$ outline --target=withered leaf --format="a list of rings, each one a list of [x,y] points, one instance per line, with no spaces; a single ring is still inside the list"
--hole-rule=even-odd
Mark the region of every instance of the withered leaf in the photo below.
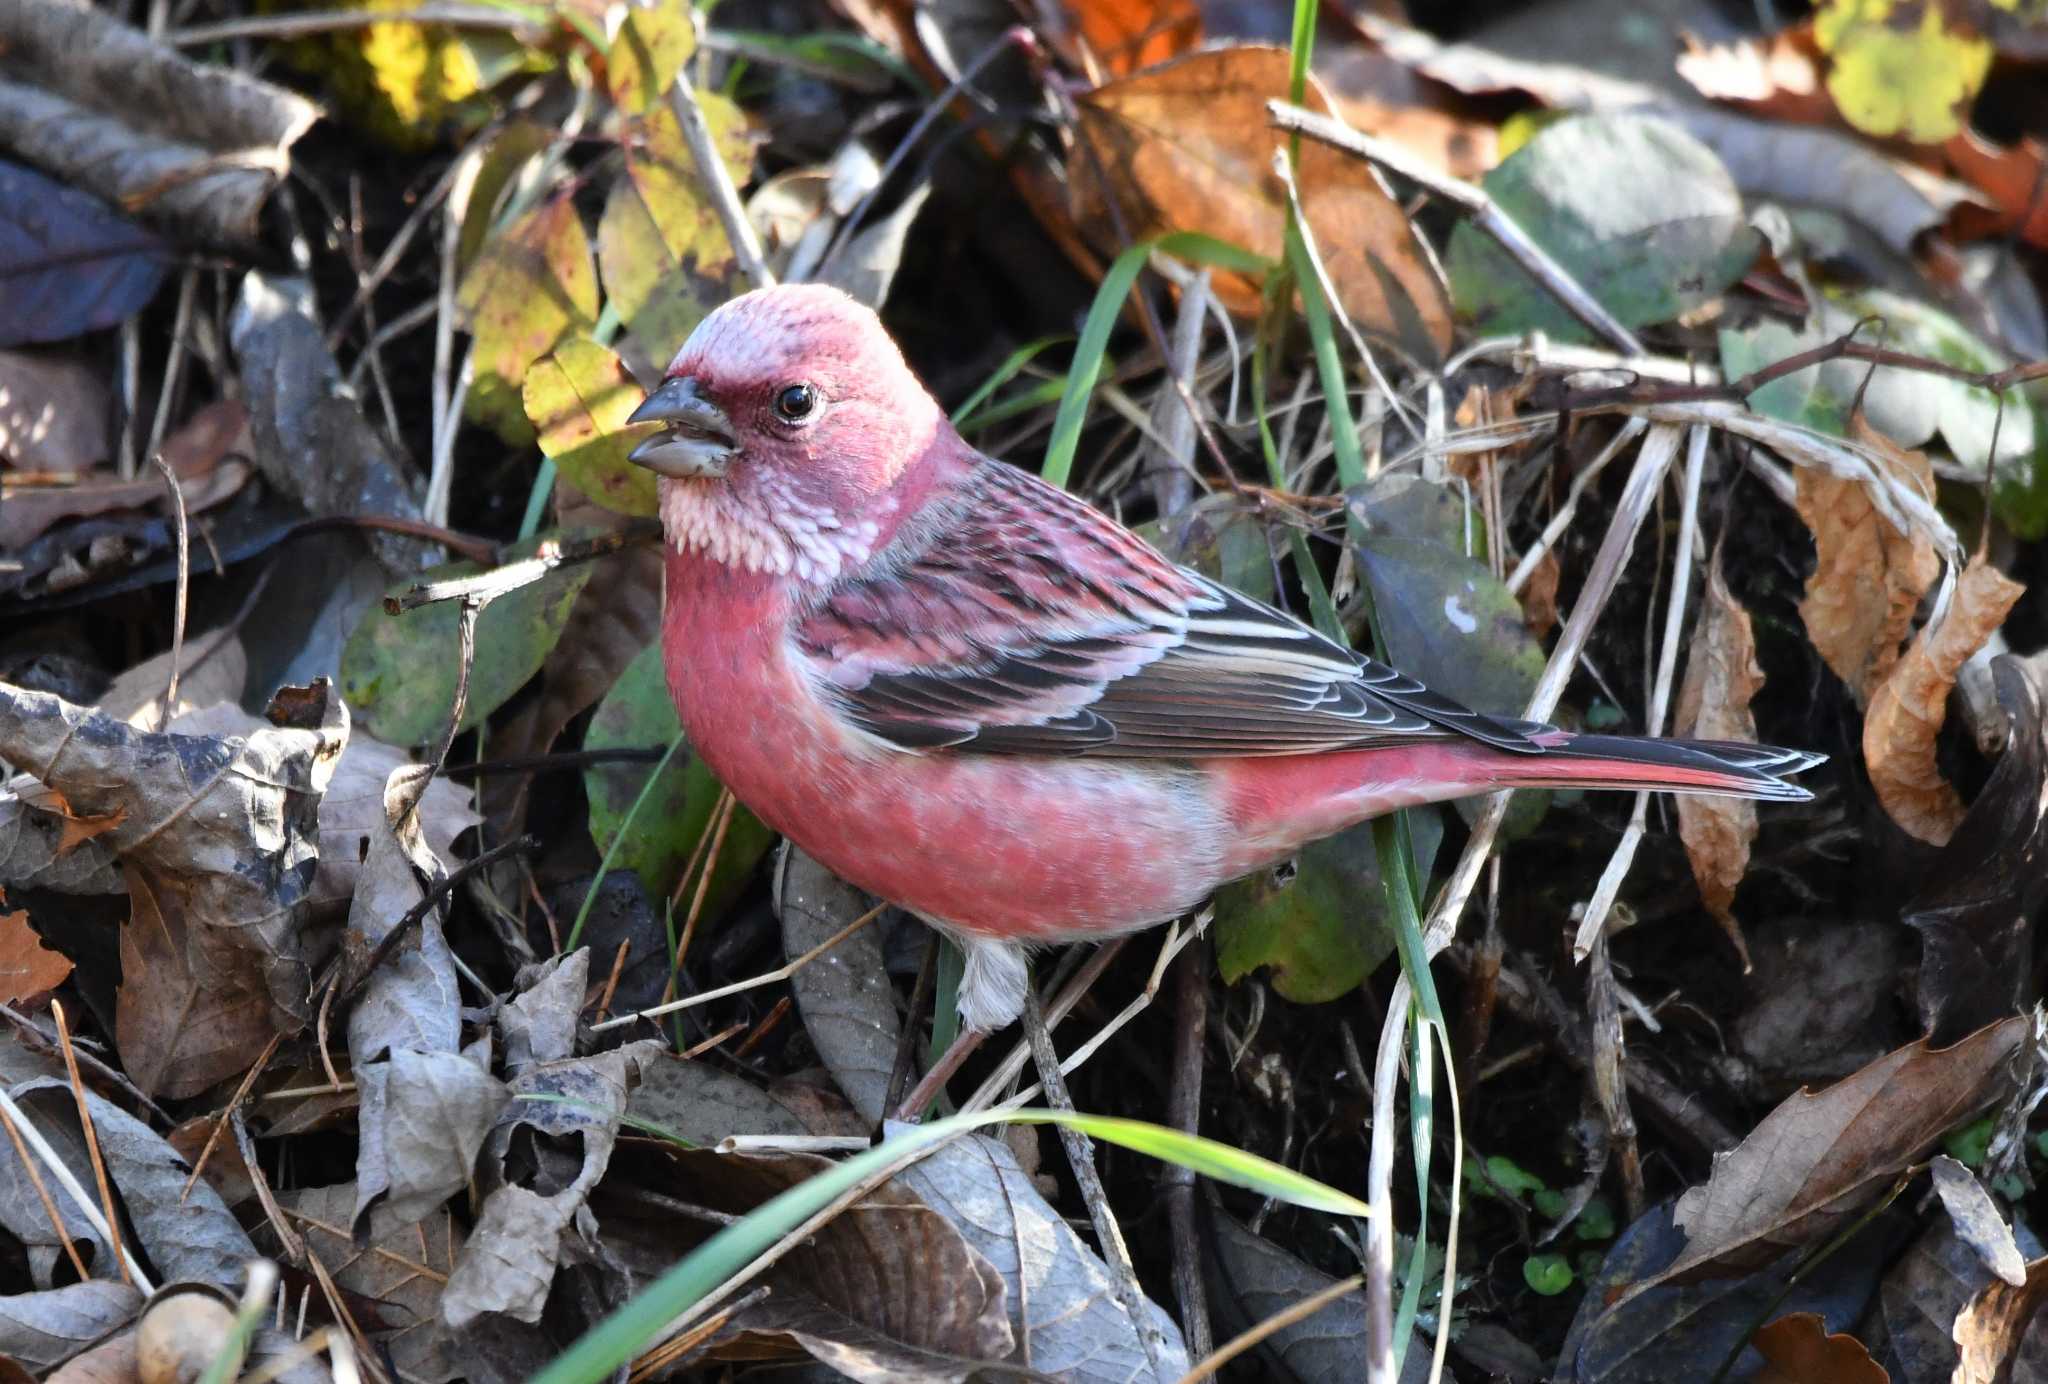
[[[1863,750],[1874,790],[1893,821],[1910,834],[1934,845],[1945,845],[1965,814],[1960,797],[1938,770],[1935,741],[1946,718],[1946,704],[1958,671],[1999,626],[2025,589],[1979,557],[1959,577],[1951,604],[1922,630],[1872,696],[1865,720]]]
[[[2012,1230],[1987,1189],[1970,1170],[1954,1158],[1943,1153],[1930,1160],[1930,1178],[1958,1235],[1999,1278],[2015,1287],[2026,1285],[2027,1269]]]
[[[857,1379],[958,1380],[972,1372],[976,1362],[1002,1360],[1012,1355],[1014,1339],[1007,1314],[1003,1277],[948,1218],[925,1204],[898,1182],[878,1188],[777,1264],[769,1300],[740,1314],[713,1341],[714,1354],[785,1339]],[[739,1215],[833,1165],[826,1158],[797,1154],[756,1155],[690,1151],[672,1155],[696,1193],[715,1209]]]
[[[29,922],[26,909],[0,914],[0,1003],[11,1003],[52,990],[69,976],[74,964],[63,955],[46,947]]]
[[[1790,1313],[1758,1329],[1750,1341],[1767,1363],[1755,1377],[1756,1384],[1889,1384],[1887,1372],[1874,1361],[1861,1341],[1847,1333],[1829,1333],[1818,1313]]]
[[[1772,1110],[1734,1151],[1716,1156],[1709,1180],[1680,1197],[1675,1219],[1687,1236],[1686,1247],[1672,1264],[1647,1283],[1686,1282],[1721,1274],[1742,1274],[1769,1262],[1785,1251],[1823,1239],[1860,1210],[1947,1131],[1999,1096],[2004,1064],[2028,1034],[2027,1020],[2016,1016],[1981,1030],[1951,1047],[1933,1048],[1924,1040],[1893,1051],[1866,1068],[1818,1092],[1799,1091]]]
[[[116,1001],[116,1040],[128,1072],[147,1093],[187,1096],[245,1070],[273,1033],[296,1031],[312,1018],[308,992],[324,943],[311,927],[310,890],[317,861],[317,805],[347,739],[347,713],[338,696],[324,694],[325,720],[316,731],[265,726],[244,737],[217,739],[138,731],[101,712],[0,683],[0,757],[23,767],[62,795],[75,816],[127,815],[101,838],[125,866],[136,918],[123,932],[124,980]]]
[[[1203,25],[1200,8],[1190,0],[1077,0],[1069,5],[1079,40],[1086,46],[1089,55],[1110,77],[1127,75],[1165,61],[1196,48],[1202,40]]]
[[[1689,654],[1674,723],[1675,734],[1712,740],[1756,741],[1758,728],[1750,705],[1763,682],[1750,615],[1730,594],[1721,569],[1718,550],[1710,566],[1702,608]],[[1730,937],[1748,970],[1748,949],[1731,908],[1737,889],[1745,875],[1759,822],[1753,800],[1682,794],[1677,796],[1678,828],[1705,906]]]
[[[390,1350],[403,1378],[439,1382],[460,1373],[446,1357],[438,1325],[440,1294],[464,1238],[445,1207],[414,1223],[381,1209],[370,1216],[366,1240],[358,1245],[348,1228],[358,1193],[353,1183],[281,1191],[276,1198],[292,1228],[302,1236],[310,1253],[318,1256],[338,1287],[371,1305],[357,1317],[373,1341]],[[276,1253],[274,1236],[266,1247]]]
[[[60,1364],[112,1330],[133,1319],[143,1303],[141,1295],[133,1286],[109,1279],[96,1279],[47,1290],[0,1297],[0,1354],[30,1368],[43,1369]]]
[[[1289,94],[1290,57],[1282,48],[1242,44],[1195,53],[1105,85],[1078,98],[1078,148],[1069,165],[1076,220],[1109,246],[1113,199],[1130,239],[1172,231],[1198,231],[1276,261],[1282,258],[1287,199],[1271,161],[1282,140],[1270,126],[1265,102]],[[1304,141],[1297,176],[1304,214],[1342,306],[1361,329],[1396,343],[1413,358],[1432,362],[1447,353],[1453,330],[1448,294],[1434,259],[1371,165],[1321,145]],[[1218,271],[1213,282],[1219,298],[1236,312],[1258,311],[1258,288],[1242,276]],[[1330,109],[1320,85],[1311,80],[1304,100],[1318,111]]]
[[[2041,1308],[2048,1300],[2048,1257],[2028,1264],[2024,1283],[2017,1286],[1995,1280],[1979,1290],[1956,1315],[1951,1335],[1959,1353],[1953,1378],[1959,1384],[1991,1384],[2040,1378],[2048,1366],[2048,1320],[2042,1317]]]
[[[1873,505],[1863,483],[1812,467],[1798,467],[1795,505],[1815,539],[1817,561],[1799,608],[1809,636],[1823,659],[1863,704],[1895,664],[1919,602],[1941,573],[1932,541],[1924,534],[1902,532]],[[1891,472],[1901,484],[1932,496],[1933,472],[1924,453],[1901,449],[1857,412],[1849,421],[1850,439],[1863,444],[1874,466]]]

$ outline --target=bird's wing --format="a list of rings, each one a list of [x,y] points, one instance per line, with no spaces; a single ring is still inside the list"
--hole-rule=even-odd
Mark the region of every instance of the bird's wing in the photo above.
[[[1292,754],[1460,733],[1511,750],[1535,752],[1532,724],[1501,721],[1472,712],[1386,664],[1361,657],[1288,616],[1175,565],[1099,511],[1019,470],[992,461],[978,466],[965,494],[915,551],[890,555],[840,586],[794,630],[797,647],[847,718],[867,734],[904,749],[1172,758]]]

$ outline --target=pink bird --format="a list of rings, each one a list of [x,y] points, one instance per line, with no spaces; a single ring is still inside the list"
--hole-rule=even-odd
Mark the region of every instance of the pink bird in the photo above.
[[[787,286],[746,293],[707,315],[630,422],[663,424],[630,454],[657,474],[667,543],[664,648],[668,681],[692,747],[743,804],[844,879],[927,920],[965,950],[959,1012],[969,1029],[996,1029],[1020,1014],[1030,945],[1106,938],[1185,915],[1222,883],[1283,860],[1307,843],[1392,809],[1511,787],[1661,789],[1797,802],[1811,795],[1785,780],[1822,756],[1744,744],[1586,735],[1478,714],[1276,610],[1172,562],[1118,523],[1066,492],[978,452],[960,437],[871,311],[826,286]]]

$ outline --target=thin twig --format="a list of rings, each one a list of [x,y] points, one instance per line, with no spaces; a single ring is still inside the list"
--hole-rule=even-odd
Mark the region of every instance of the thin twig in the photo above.
[[[1181,955],[1174,968],[1176,994],[1175,1031],[1168,1120],[1172,1127],[1192,1136],[1200,1133],[1201,1101],[1208,1007],[1208,947],[1196,942]],[[1189,1357],[1199,1360],[1210,1354],[1214,1338],[1208,1311],[1201,1242],[1196,1221],[1196,1179],[1192,1170],[1176,1163],[1167,1167],[1163,1177],[1171,1240],[1174,1286]]]
[[[275,1054],[282,1040],[282,1033],[274,1033],[265,1048],[246,1073],[213,1126],[180,1192],[179,1205],[183,1204],[201,1176],[218,1142],[228,1126],[232,1115],[244,1100]]]
[[[534,40],[544,35],[544,28],[512,10],[486,4],[438,3],[407,10],[333,10],[301,14],[255,15],[221,22],[186,26],[169,31],[162,37],[170,46],[184,48],[243,38],[283,39],[397,23],[436,24],[501,32]]]
[[[475,873],[510,855],[538,850],[541,842],[534,835],[525,835],[492,847],[464,862],[423,892],[422,896],[379,941],[367,957],[359,974],[351,978],[340,998],[344,1001],[356,994],[411,931],[447,896]]]
[[[160,729],[170,721],[175,706],[188,606],[190,570],[190,541],[187,511],[181,485],[174,471],[159,451],[150,457],[164,478],[173,500],[176,526],[177,560],[173,630],[169,675],[157,724]]]
[[[51,1008],[65,1062],[66,1069],[102,1205],[109,1225],[118,1224],[118,1216],[88,1099],[75,1056],[62,1002],[52,998]],[[125,1261],[116,1260],[124,1283],[130,1281]]]
[[[1176,1383],[1193,1384],[1212,1375],[1229,1362],[1277,1332],[1306,1319],[1364,1284],[1363,1275],[1354,1275],[1338,1281],[1252,1326],[1200,1361]]]
[[[879,916],[889,906],[885,903],[878,905],[808,951],[776,970],[725,986],[617,1017],[591,1026],[591,1032],[598,1033],[639,1021],[652,1019],[738,993],[786,980],[826,952],[837,946]]]
[[[671,103],[685,141],[698,168],[699,180],[722,226],[739,268],[756,288],[772,287],[776,281],[767,264],[753,225],[746,214],[734,181],[720,154],[685,66],[678,71],[671,92]]]
[[[1057,1131],[1092,1223],[1101,1253],[1109,1272],[1112,1292],[1143,1346],[1154,1378],[1163,1380],[1159,1333],[1138,1283],[1135,1268],[1095,1166],[1092,1140],[1082,1131],[1062,1123]],[[1076,1110],[1061,1074],[1059,1058],[1046,1027],[1044,1011],[1034,985],[1025,986],[1022,1023],[1034,1057],[1048,1106],[1071,1114]]]
[[[383,604],[387,614],[396,615],[436,602],[475,600],[479,606],[540,579],[559,568],[602,557],[658,534],[658,524],[634,524],[579,540],[544,542],[533,556],[469,576],[416,584],[401,594],[384,598]]]

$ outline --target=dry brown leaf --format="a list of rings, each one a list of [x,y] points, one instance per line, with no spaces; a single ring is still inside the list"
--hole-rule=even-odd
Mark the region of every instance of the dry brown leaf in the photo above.
[[[1351,126],[1393,141],[1451,176],[1475,182],[1499,162],[1499,127],[1469,113],[1470,101],[1450,88],[1427,77],[1370,44],[1356,42],[1318,55],[1313,72],[1326,88],[1338,114]]]
[[[74,1357],[47,1378],[47,1384],[137,1384],[140,1378],[137,1365],[136,1332],[132,1329]]]
[[[1845,682],[1862,705],[1896,662],[1918,604],[1940,574],[1940,561],[1925,535],[1902,533],[1874,507],[1863,483],[1805,466],[1797,469],[1796,508],[1815,538],[1817,561],[1799,608],[1810,638],[1830,668]],[[1850,422],[1851,437],[1874,453],[1874,461],[1921,494],[1933,494],[1932,469],[1924,453],[1899,448],[1857,414]]]
[[[1559,619],[1557,599],[1561,575],[1561,565],[1553,549],[1545,552],[1531,572],[1519,595],[1524,614],[1524,623],[1535,638],[1541,641],[1557,626]]]
[[[0,914],[0,1003],[14,1003],[52,990],[69,976],[74,964],[67,958],[46,947],[31,925],[26,909]]]
[[[1948,696],[1959,670],[2001,624],[2025,588],[1979,557],[1961,574],[1947,615],[1925,627],[1871,698],[1863,732],[1863,750],[1874,790],[1891,818],[1909,834],[1935,845],[1946,844],[1965,813],[1960,797],[1941,774],[1936,759],[1936,740],[1945,719]]]
[[[1976,1293],[1956,1316],[1951,1336],[1960,1353],[1952,1379],[1958,1384],[1996,1384],[2000,1382],[2041,1379],[2041,1370],[2048,1365],[2048,1329],[2043,1328],[2040,1309],[2048,1299],[2048,1257],[2028,1264],[2025,1284],[2017,1287],[1995,1279]]]
[[[1803,1312],[1788,1314],[1758,1329],[1750,1342],[1765,1359],[1765,1368],[1755,1376],[1755,1384],[1888,1384],[1888,1373],[1872,1359],[1867,1348],[1853,1334],[1828,1332],[1819,1314]]]
[[[2003,1094],[2006,1063],[2029,1033],[2029,1019],[2017,1014],[1946,1048],[1931,1048],[1925,1040],[1900,1048],[1819,1092],[1797,1091],[1766,1116],[1735,1150],[1715,1157],[1710,1179],[1681,1196],[1673,1219],[1687,1237],[1686,1247],[1672,1264],[1639,1286],[1743,1274],[1770,1262],[1784,1252],[1823,1240],[1843,1226],[1948,1131]]]
[[[169,711],[172,720],[219,703],[240,701],[247,679],[247,655],[236,633],[226,626],[187,639],[179,653],[180,674],[177,703]],[[139,729],[152,730],[165,726],[158,718],[170,674],[171,654],[168,650],[119,674],[97,701],[99,709]],[[262,722],[253,716],[248,719],[252,728]]]
[[[1123,233],[1133,239],[1171,231],[1198,231],[1275,261],[1282,258],[1286,195],[1271,165],[1281,141],[1269,124],[1265,102],[1288,95],[1290,59],[1283,48],[1244,45],[1200,52],[1106,85],[1079,98],[1078,147],[1069,164],[1075,218],[1105,249],[1120,244],[1108,206],[1113,196],[1122,215]],[[1371,166],[1328,147],[1304,142],[1297,179],[1308,224],[1343,307],[1361,329],[1397,344],[1417,360],[1436,361],[1448,350],[1453,331],[1448,293],[1433,257]],[[1245,315],[1259,310],[1258,286],[1244,276],[1218,271],[1213,280],[1219,299]],[[1304,102],[1322,112],[1331,107],[1321,88],[1312,81]]]
[[[0,486],[0,550],[24,546],[60,522],[122,510],[164,508],[169,493],[159,475],[128,481],[103,473],[89,473],[80,483],[60,486]],[[180,485],[188,515],[208,511],[236,495],[254,472],[249,463],[231,459],[199,480]]]
[[[1677,735],[1713,740],[1755,741],[1758,729],[1750,705],[1765,679],[1757,660],[1751,617],[1728,591],[1717,553],[1709,571],[1703,606],[1689,655],[1674,724]],[[1746,971],[1750,968],[1747,947],[1732,909],[1735,893],[1745,875],[1759,823],[1753,800],[1680,794],[1677,803],[1679,831],[1704,903],[1736,946]]]

